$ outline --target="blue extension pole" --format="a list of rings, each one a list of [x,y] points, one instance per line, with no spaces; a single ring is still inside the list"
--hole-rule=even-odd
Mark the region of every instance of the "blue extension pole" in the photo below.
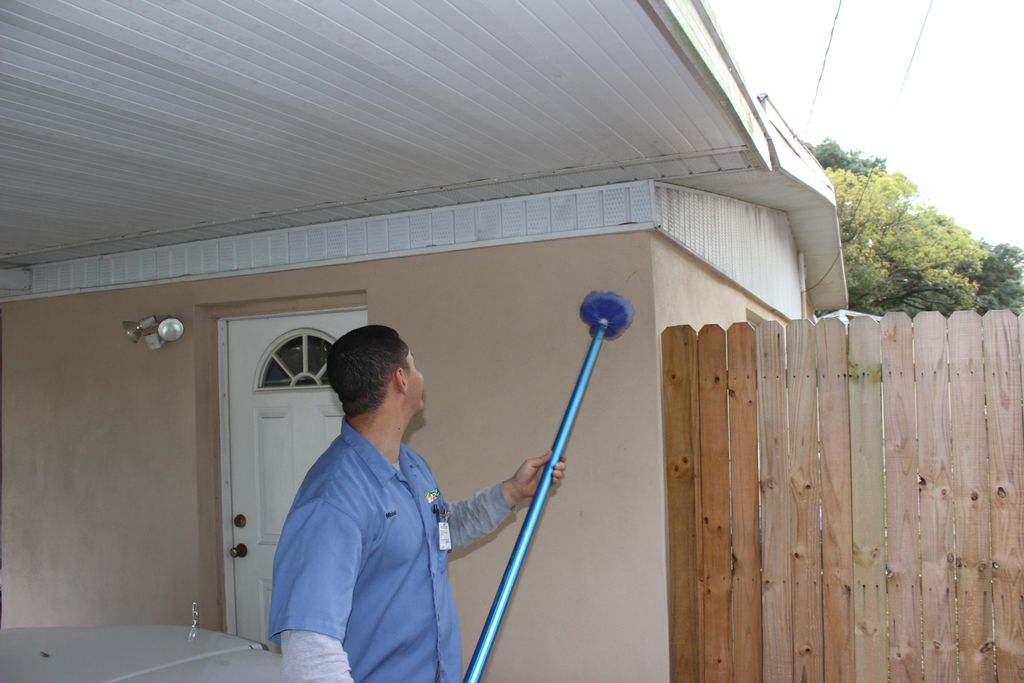
[[[546,500],[551,483],[551,476],[555,466],[561,459],[608,327],[606,323],[594,325],[593,337],[579,376],[553,445],[551,458],[547,463],[494,600],[466,674],[463,683],[478,683],[482,675],[530,543]]]

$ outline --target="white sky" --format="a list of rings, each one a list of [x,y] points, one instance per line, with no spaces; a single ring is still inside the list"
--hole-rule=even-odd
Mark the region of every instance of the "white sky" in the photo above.
[[[1017,205],[1024,191],[1020,166],[1024,156],[1021,83],[1024,4],[1016,0],[935,0],[901,97],[899,91],[929,4],[928,0],[843,0],[813,115],[810,106],[839,0],[705,0],[717,19],[721,32],[752,94],[766,92],[793,129],[807,142],[817,143],[830,136],[843,147],[888,159],[887,170],[902,172],[919,186],[923,199],[979,237],[993,244],[1005,242],[1024,248],[1024,219]]]

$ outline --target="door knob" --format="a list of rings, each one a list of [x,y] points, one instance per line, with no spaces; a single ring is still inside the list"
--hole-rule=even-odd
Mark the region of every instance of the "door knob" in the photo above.
[[[247,547],[244,543],[240,543],[229,550],[229,555],[233,558],[242,558],[246,557],[247,553]]]

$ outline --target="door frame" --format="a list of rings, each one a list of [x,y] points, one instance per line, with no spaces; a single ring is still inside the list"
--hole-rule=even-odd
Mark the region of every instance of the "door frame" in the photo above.
[[[219,426],[219,457],[220,537],[220,562],[222,569],[220,576],[223,599],[223,623],[225,631],[230,634],[237,634],[235,594],[235,580],[234,563],[225,560],[226,546],[233,534],[233,518],[231,513],[233,508],[231,471],[228,363],[228,339],[227,330],[229,322],[248,319],[293,317],[324,313],[341,313],[369,309],[365,304],[325,308],[316,308],[308,310],[290,310],[243,315],[224,315],[216,318],[217,332],[217,362]]]

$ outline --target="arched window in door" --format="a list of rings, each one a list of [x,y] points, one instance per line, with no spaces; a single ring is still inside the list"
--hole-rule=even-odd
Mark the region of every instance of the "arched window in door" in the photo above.
[[[330,386],[326,372],[328,353],[334,339],[320,331],[311,329],[300,329],[291,331],[280,337],[271,344],[259,366],[257,389],[304,389]]]

